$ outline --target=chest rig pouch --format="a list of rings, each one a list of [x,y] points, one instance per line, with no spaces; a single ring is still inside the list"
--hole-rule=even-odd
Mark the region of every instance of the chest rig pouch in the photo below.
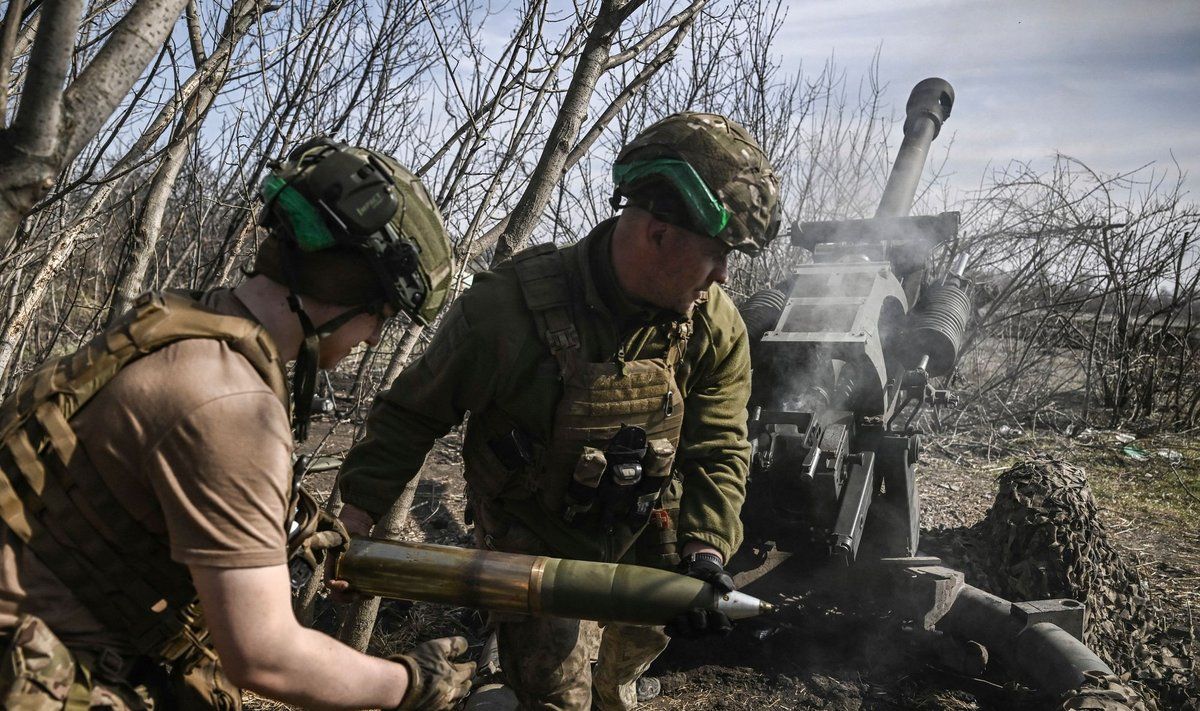
[[[0,513],[9,529],[64,583],[90,612],[109,629],[122,631],[135,652],[154,661],[170,663],[180,674],[216,661],[208,647],[207,632],[187,569],[171,560],[167,541],[152,532],[120,503],[90,462],[72,427],[71,418],[128,363],[177,341],[194,338],[220,339],[246,358],[285,406],[288,398],[284,372],[272,343],[260,326],[247,319],[219,314],[180,294],[151,292],[139,298],[130,312],[76,353],[51,361],[24,379],[14,394],[0,406]]]
[[[623,539],[611,542],[617,554],[631,546],[669,484],[675,452],[679,443],[684,411],[682,395],[676,381],[676,368],[682,359],[691,330],[690,320],[672,325],[664,355],[627,361],[621,352],[615,359],[592,363],[582,355],[582,344],[572,311],[574,302],[562,256],[553,245],[539,245],[512,258],[527,306],[533,313],[537,329],[559,366],[564,391],[555,411],[552,433],[534,487],[541,505],[550,515],[561,516],[572,524]]]

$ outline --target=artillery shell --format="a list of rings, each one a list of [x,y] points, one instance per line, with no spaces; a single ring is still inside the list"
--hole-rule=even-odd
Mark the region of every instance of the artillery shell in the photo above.
[[[354,589],[370,595],[442,603],[509,612],[648,625],[663,624],[693,607],[721,611],[732,619],[743,619],[774,610],[772,605],[740,592],[723,594],[705,582],[680,574],[641,566],[581,561],[460,548],[424,543],[386,541],[355,537],[337,563],[336,576],[349,582]]]

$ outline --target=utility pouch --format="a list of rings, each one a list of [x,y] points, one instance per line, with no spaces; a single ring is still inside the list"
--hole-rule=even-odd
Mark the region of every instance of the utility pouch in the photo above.
[[[645,566],[673,570],[680,562],[678,551],[678,526],[679,506],[682,493],[682,486],[677,478],[668,477],[666,487],[657,506],[651,510],[648,523],[635,543],[635,558],[632,562]]]
[[[573,472],[573,477],[567,488],[564,509],[562,515],[565,522],[574,523],[578,517],[590,512],[598,496],[598,491],[607,466],[607,460],[603,451],[592,447],[585,446]]]
[[[170,708],[182,711],[238,711],[242,709],[241,690],[232,683],[224,673],[215,654],[206,649],[195,651],[193,658],[183,663],[175,665],[171,672],[170,683],[172,702]]]
[[[637,485],[636,494],[629,514],[631,525],[636,528],[646,524],[652,511],[658,504],[669,483],[676,449],[669,439],[652,439],[648,444],[642,467],[642,479]]]
[[[0,663],[0,708],[34,711],[59,711],[69,708],[89,708],[90,686],[70,651],[40,618],[24,614],[19,620]]]
[[[623,425],[609,442],[604,452],[607,464],[597,495],[601,505],[601,524],[606,531],[611,532],[617,522],[624,520],[634,505],[640,485],[644,478],[642,461],[647,453],[646,430],[638,426]]]
[[[532,439],[524,432],[516,427],[503,435],[490,440],[486,443],[502,466],[510,472],[514,472],[523,467],[532,464],[534,460]]]

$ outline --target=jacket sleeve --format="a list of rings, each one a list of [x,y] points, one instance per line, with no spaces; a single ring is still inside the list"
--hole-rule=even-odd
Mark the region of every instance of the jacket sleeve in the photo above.
[[[682,476],[683,490],[679,519],[679,541],[694,540],[712,545],[728,560],[742,542],[741,508],[745,498],[750,448],[747,438],[746,409],[750,391],[750,363],[748,339],[740,318],[727,299],[723,299],[725,308],[717,314],[716,325],[708,324],[711,343],[695,365],[693,382],[685,399],[685,413],[677,469]]]
[[[463,420],[464,414],[488,398],[494,389],[494,368],[480,367],[475,361],[484,349],[479,346],[479,335],[467,319],[469,292],[454,303],[425,352],[406,368],[390,387],[377,398],[368,419],[366,436],[351,449],[344,462],[340,485],[343,500],[367,512],[377,521],[399,497],[405,487],[418,473],[434,442]]]

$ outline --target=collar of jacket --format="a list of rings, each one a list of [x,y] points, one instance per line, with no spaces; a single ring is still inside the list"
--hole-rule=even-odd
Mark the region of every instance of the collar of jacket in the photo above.
[[[583,289],[584,302],[592,309],[608,317],[612,322],[623,333],[640,326],[681,321],[687,320],[685,316],[666,309],[662,309],[635,299],[622,289],[617,279],[611,256],[612,238],[618,218],[612,217],[600,223],[574,247]]]

